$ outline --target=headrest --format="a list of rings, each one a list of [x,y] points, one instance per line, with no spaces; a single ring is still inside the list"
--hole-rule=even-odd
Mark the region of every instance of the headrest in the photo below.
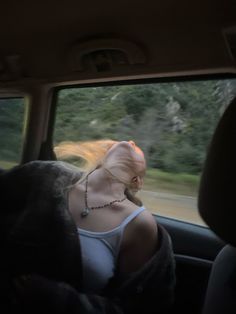
[[[217,126],[210,145],[202,175],[200,184],[199,193],[198,206],[200,214],[204,220],[215,233],[225,241],[230,244],[236,246],[236,97],[226,110]]]

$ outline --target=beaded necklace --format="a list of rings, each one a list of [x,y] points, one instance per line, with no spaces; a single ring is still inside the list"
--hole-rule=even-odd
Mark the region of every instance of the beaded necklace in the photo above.
[[[103,205],[99,206],[89,207],[88,204],[88,179],[89,173],[86,177],[85,188],[85,195],[84,199],[85,203],[85,207],[81,213],[81,217],[86,217],[90,212],[90,210],[99,209],[101,209],[110,206],[115,203],[119,203],[124,201],[127,197],[125,197],[122,199],[117,199]]]

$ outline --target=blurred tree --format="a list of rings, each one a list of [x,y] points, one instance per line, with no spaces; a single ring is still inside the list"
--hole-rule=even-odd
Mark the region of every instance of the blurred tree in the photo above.
[[[186,172],[196,174],[201,172],[206,150],[217,123],[225,108],[236,94],[236,80],[208,80],[204,81],[195,81],[167,83],[127,85],[62,89],[59,93],[57,115],[54,136],[55,144],[61,141],[68,140],[79,141],[106,138],[118,140],[128,140],[132,139],[144,150],[149,166],[172,172]],[[24,114],[24,108],[22,100],[16,99],[9,100],[4,99],[0,101],[0,160],[15,161],[19,159],[22,141],[22,133]]]

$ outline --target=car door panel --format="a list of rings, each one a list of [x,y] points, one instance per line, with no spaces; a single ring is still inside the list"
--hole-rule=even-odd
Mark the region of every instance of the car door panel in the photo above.
[[[158,222],[164,226],[171,236],[173,247],[176,264],[176,290],[175,303],[172,310],[174,314],[179,311],[183,313],[200,314],[203,304],[208,281],[213,262],[218,253],[224,245],[224,242],[219,239],[213,232],[206,227],[196,225],[173,219],[157,216],[155,216]]]

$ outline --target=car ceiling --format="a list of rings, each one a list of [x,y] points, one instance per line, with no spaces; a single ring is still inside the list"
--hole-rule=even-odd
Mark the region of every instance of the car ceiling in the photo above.
[[[71,82],[82,79],[103,78],[144,75],[158,76],[178,74],[183,75],[190,73],[236,72],[236,58],[232,53],[225,39],[224,32],[230,29],[233,46],[236,41],[236,2],[229,0],[182,1],[170,0],[161,1],[155,0],[144,1],[122,0],[116,2],[106,1],[89,1],[55,0],[35,2],[36,1],[10,1],[1,4],[0,19],[0,86],[14,85],[18,82]],[[107,41],[105,46],[109,49],[109,41],[113,49],[118,40],[135,45],[145,57],[144,61],[136,64],[131,62],[118,67],[113,67],[99,72],[89,67],[81,69],[77,67],[73,60],[85,43],[88,44],[92,41],[93,51],[96,51],[96,42],[102,39]],[[98,44],[97,50],[101,49]]]

